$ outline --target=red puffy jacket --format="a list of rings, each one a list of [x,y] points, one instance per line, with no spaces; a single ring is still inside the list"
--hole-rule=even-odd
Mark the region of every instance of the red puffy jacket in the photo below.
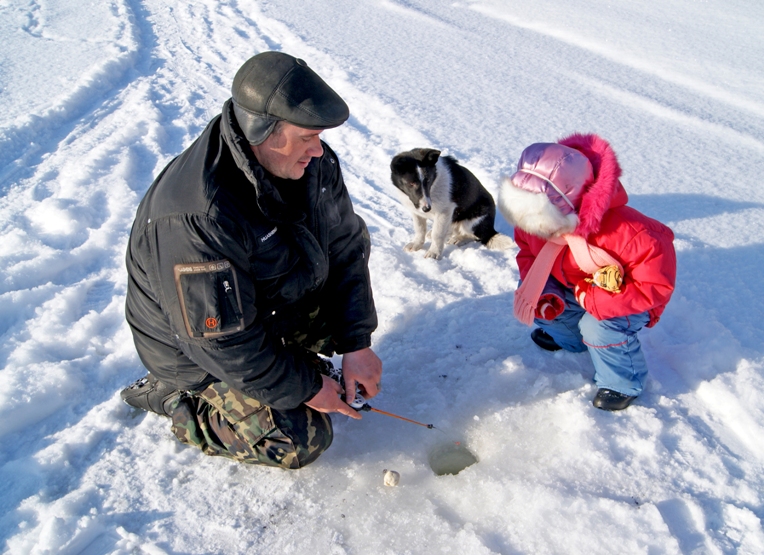
[[[590,140],[594,136],[575,135],[559,142],[582,152],[591,160],[598,176],[595,185],[585,192],[579,215],[580,223],[575,233],[584,236],[590,244],[600,247],[620,262],[624,269],[624,279],[620,293],[612,293],[594,286],[587,291],[584,309],[599,320],[636,314],[648,311],[650,316],[649,328],[657,322],[674,290],[676,275],[676,257],[673,245],[673,232],[665,225],[628,206],[628,195],[618,179],[620,168],[615,171],[600,171],[600,160],[609,158],[612,152],[597,152],[600,143]],[[543,238],[527,233],[515,227],[515,240],[520,249],[517,258],[521,279],[524,279],[537,255],[546,242]],[[578,267],[569,249],[565,247],[555,262],[551,275],[570,289],[589,276]]]

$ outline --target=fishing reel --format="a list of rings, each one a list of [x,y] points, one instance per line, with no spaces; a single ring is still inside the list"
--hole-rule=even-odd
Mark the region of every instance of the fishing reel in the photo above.
[[[344,379],[341,368],[335,368],[329,360],[322,359],[323,364],[319,370],[321,374],[325,375],[340,384],[343,389],[346,389]],[[370,406],[362,395],[357,384],[356,385],[355,397],[351,403],[346,400],[347,393],[342,395],[342,399],[352,408],[357,411],[367,411],[372,410]]]
[[[433,424],[426,424],[392,413],[371,407],[366,400],[361,394],[360,390],[356,384],[355,396],[352,403],[347,403],[345,394],[341,399],[356,411],[369,411],[381,414],[431,429],[436,429]],[[333,364],[328,360],[319,357],[319,372],[340,384],[346,390],[344,379],[341,368],[334,368]]]

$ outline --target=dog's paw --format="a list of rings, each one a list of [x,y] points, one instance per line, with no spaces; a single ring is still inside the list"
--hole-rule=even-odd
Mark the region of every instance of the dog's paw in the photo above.
[[[424,243],[422,242],[410,242],[404,246],[404,251],[409,252],[413,252],[417,251],[421,249]]]
[[[453,235],[448,239],[447,243],[458,247],[475,241],[476,239],[472,237],[464,235],[453,236]]]
[[[441,253],[431,250],[429,250],[425,253],[424,257],[427,259],[436,259],[440,258]]]

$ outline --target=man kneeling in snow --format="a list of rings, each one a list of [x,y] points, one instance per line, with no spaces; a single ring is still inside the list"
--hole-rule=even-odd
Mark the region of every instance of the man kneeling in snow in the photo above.
[[[379,393],[382,364],[369,345],[377,323],[368,270],[370,240],[364,221],[354,213],[335,153],[318,137],[323,130],[341,125],[349,116],[347,104],[303,61],[279,52],[264,52],[248,60],[235,75],[230,98],[198,139],[160,173],[138,208],[127,251],[128,284],[126,314],[139,356],[150,373],[121,392],[122,398],[132,406],[172,417],[172,430],[182,442],[197,446],[209,455],[221,455],[247,463],[296,468],[312,463],[332,442],[332,424],[326,413],[338,412],[357,419],[361,416],[341,400],[342,387],[322,373],[331,362],[317,355],[343,354],[343,375],[350,393],[358,386],[367,399]]]

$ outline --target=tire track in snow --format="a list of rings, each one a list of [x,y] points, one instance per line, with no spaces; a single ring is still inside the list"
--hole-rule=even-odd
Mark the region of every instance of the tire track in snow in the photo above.
[[[32,113],[11,124],[0,127],[0,191],[5,193],[12,177],[37,164],[46,153],[57,147],[57,143],[68,134],[74,124],[85,114],[92,109],[95,101],[107,95],[111,91],[124,86],[127,73],[137,62],[142,47],[141,38],[131,16],[131,10],[126,2],[114,2],[113,12],[117,22],[118,30],[112,42],[104,46],[107,51],[113,46],[115,55],[89,68],[77,81],[68,93],[56,99],[39,113]],[[34,36],[42,37],[45,29],[45,18],[37,14],[44,8],[34,2],[31,6],[30,21],[25,30]]]
[[[508,12],[475,3],[468,8],[489,17],[505,21],[511,25],[553,38],[571,46],[589,51],[603,58],[636,70],[641,73],[654,76],[663,81],[689,89],[700,95],[734,107],[759,117],[764,117],[764,103],[734,93],[729,90],[709,84],[692,76],[671,71],[654,64],[650,58],[644,58],[630,52],[616,49],[605,43],[586,39],[574,32],[565,30],[547,22],[534,22]]]
[[[597,94],[605,96],[628,108],[635,108],[680,125],[693,128],[701,134],[712,134],[733,145],[739,145],[756,151],[764,154],[764,139],[750,133],[738,130],[729,124],[712,122],[697,116],[686,113],[640,94],[606,84],[605,82],[589,79],[579,74],[570,74],[571,79],[577,81]]]

